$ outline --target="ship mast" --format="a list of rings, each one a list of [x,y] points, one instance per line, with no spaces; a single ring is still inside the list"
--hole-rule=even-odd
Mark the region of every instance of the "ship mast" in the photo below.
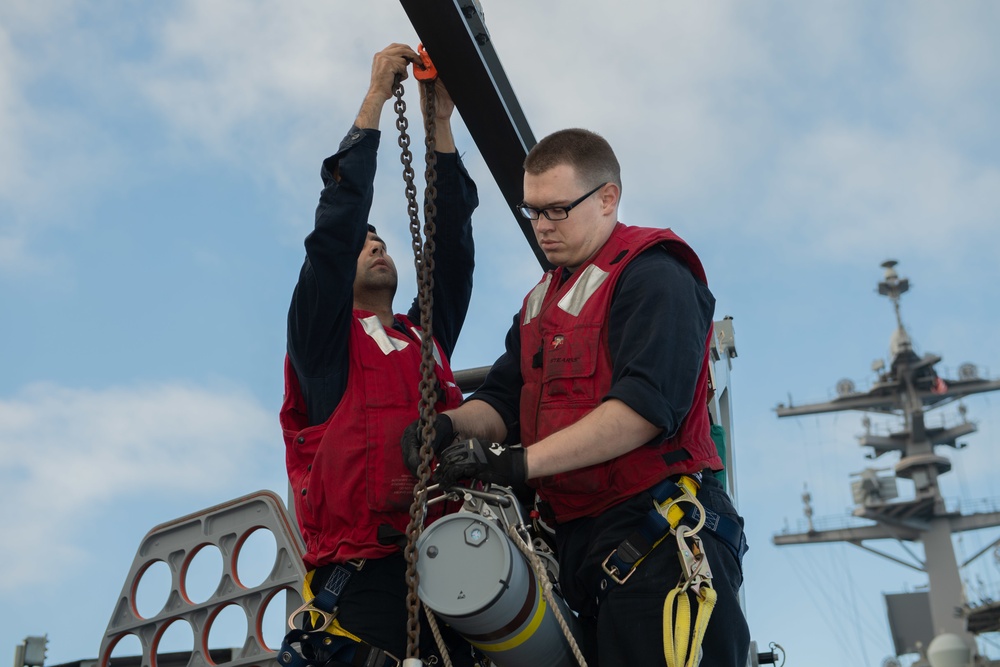
[[[908,279],[897,276],[895,259],[883,262],[884,278],[878,285],[878,293],[892,300],[897,326],[890,339],[891,362],[888,369],[880,359],[872,367],[878,379],[868,392],[858,392],[851,381],[843,380],[837,383],[837,398],[828,402],[803,405],[777,405],[778,418],[851,410],[901,416],[903,429],[884,435],[872,434],[870,418],[864,417],[865,433],[859,437],[860,446],[871,448],[868,458],[875,459],[895,451],[901,456],[893,468],[868,468],[858,474],[853,484],[855,516],[869,521],[862,525],[830,530],[814,530],[811,525],[806,533],[774,535],[775,545],[845,542],[928,575],[926,624],[913,623],[911,616],[903,633],[892,628],[898,654],[927,648],[935,637],[946,634],[958,636],[975,656],[974,633],[1000,629],[1000,614],[984,608],[973,612],[966,603],[952,539],[954,533],[1000,526],[1000,512],[963,513],[947,511],[937,479],[951,470],[951,460],[937,453],[935,447],[963,448],[956,440],[976,431],[976,425],[966,420],[964,406],[960,405],[961,423],[950,426],[927,427],[924,414],[969,395],[1000,389],[1000,380],[981,379],[974,365],[963,364],[956,379],[944,379],[933,369],[942,358],[934,354],[917,355],[900,313],[900,298],[910,287]],[[912,563],[883,552],[867,543],[878,539],[922,544],[925,557]],[[897,498],[897,477],[913,481],[914,497],[903,501]],[[954,610],[965,609],[965,614],[959,617]],[[984,553],[983,549],[962,567]],[[908,634],[909,640],[900,640],[899,635]],[[890,604],[890,626],[894,623]],[[892,474],[878,475],[887,469]]]

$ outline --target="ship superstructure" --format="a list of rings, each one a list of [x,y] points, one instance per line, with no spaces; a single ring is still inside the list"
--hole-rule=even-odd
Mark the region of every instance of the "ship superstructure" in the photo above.
[[[982,378],[974,364],[962,364],[955,379],[943,377],[934,369],[943,358],[934,354],[918,355],[900,314],[900,298],[910,287],[908,278],[899,278],[894,260],[883,262],[884,278],[878,285],[878,293],[891,299],[898,324],[890,339],[890,360],[873,363],[876,380],[868,391],[857,391],[850,379],[837,382],[837,398],[826,402],[801,405],[779,404],[775,410],[780,418],[853,410],[865,412],[859,444],[869,449],[868,458],[877,460],[888,454],[898,454],[898,461],[890,467],[866,468],[852,482],[855,521],[848,527],[817,531],[812,524],[808,493],[804,497],[809,524],[806,532],[776,534],[772,540],[779,545],[845,542],[926,574],[928,590],[885,596],[896,655],[921,654],[915,665],[997,665],[977,655],[975,635],[1000,630],[1000,606],[993,603],[970,605],[963,591],[961,569],[1000,543],[1000,538],[960,565],[951,538],[958,533],[1000,526],[1000,510],[965,513],[947,508],[938,480],[953,469],[945,448],[960,449],[966,445],[958,440],[978,430],[975,424],[967,419],[962,397],[1000,389],[1000,380]],[[928,413],[956,402],[959,419],[955,424],[928,425]],[[886,434],[874,432],[869,414],[895,416],[903,426]],[[877,543],[887,540],[897,541],[912,558],[911,562],[880,549]],[[898,480],[909,480],[913,485],[913,497],[901,499]],[[922,556],[911,548],[916,545],[922,546]]]

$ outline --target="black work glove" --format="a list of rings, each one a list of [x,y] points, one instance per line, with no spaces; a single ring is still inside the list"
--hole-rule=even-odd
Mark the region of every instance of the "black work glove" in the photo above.
[[[420,463],[420,453],[421,441],[419,429],[420,420],[416,420],[405,428],[401,441],[402,454],[405,465],[415,476]],[[436,456],[446,445],[450,444],[456,439],[451,418],[444,414],[437,414],[433,422],[435,435],[431,446]]]
[[[434,474],[434,481],[439,483],[445,488],[453,486],[461,478],[471,478],[511,488],[516,495],[520,496],[529,490],[527,486],[527,473],[526,450],[522,447],[506,447],[498,443],[485,444],[474,438],[450,445],[439,454],[440,464]]]

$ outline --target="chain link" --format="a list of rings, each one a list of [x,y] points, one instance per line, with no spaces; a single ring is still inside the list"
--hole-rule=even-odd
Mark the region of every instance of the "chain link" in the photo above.
[[[421,371],[419,411],[419,426],[421,435],[420,462],[418,469],[413,501],[410,508],[410,520],[406,531],[407,542],[404,552],[407,566],[405,575],[408,587],[406,603],[408,613],[406,658],[419,658],[420,604],[417,592],[419,580],[416,568],[417,555],[416,542],[422,531],[426,511],[427,489],[433,452],[430,444],[435,436],[434,421],[437,396],[432,319],[433,297],[434,242],[436,207],[434,203],[436,197],[435,112],[434,81],[423,82],[425,96],[426,158],[425,219],[422,240],[413,168],[403,94],[403,86],[398,81],[394,89],[395,99],[394,108],[398,115],[396,126],[400,133],[399,142],[415,266],[417,274],[421,335]],[[449,662],[445,652],[445,662]]]

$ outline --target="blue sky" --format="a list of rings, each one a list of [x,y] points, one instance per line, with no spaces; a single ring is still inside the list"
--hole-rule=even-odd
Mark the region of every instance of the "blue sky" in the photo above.
[[[139,542],[153,525],[262,488],[284,493],[283,452],[277,424],[286,311],[319,189],[318,167],[347,131],[367,86],[371,55],[392,41],[417,42],[398,3],[179,1],[152,4],[9,0],[0,7],[0,349],[0,564],[0,651],[9,651],[26,636],[49,633],[49,664],[94,657]],[[992,378],[1000,374],[997,307],[1000,189],[1000,6],[990,2],[628,2],[506,0],[484,4],[494,43],[536,136],[569,126],[589,127],[611,140],[623,165],[623,222],[675,228],[702,255],[717,302],[717,317],[733,316],[738,354],[733,368],[739,498],[752,548],[745,561],[747,614],[755,641],[784,645],[790,666],[878,665],[891,651],[881,594],[919,586],[920,576],[848,546],[772,547],[771,536],[801,518],[800,494],[808,482],[817,517],[850,511],[849,476],[866,465],[856,441],[861,414],[777,420],[772,409],[781,401],[825,400],[844,376],[863,387],[872,380],[870,361],[886,357],[894,320],[889,302],[874,293],[882,260],[895,257],[914,288],[903,299],[903,316],[920,352],[942,353],[945,372],[971,361]],[[460,122],[457,141],[482,192],[475,224],[479,255],[472,309],[452,366],[462,368],[491,364],[522,296],[536,282],[539,269]],[[999,497],[994,446],[1000,439],[1000,398],[983,396],[965,401],[980,430],[963,452],[948,452],[956,471],[943,482],[948,496]],[[397,307],[404,310],[413,293],[404,197],[393,140],[386,136],[374,216],[403,274]],[[967,580],[1000,593],[1000,575],[989,553]],[[988,531],[955,541],[961,561],[998,537]],[[72,608],[54,613],[54,599]],[[391,136],[390,109],[382,127]]]

